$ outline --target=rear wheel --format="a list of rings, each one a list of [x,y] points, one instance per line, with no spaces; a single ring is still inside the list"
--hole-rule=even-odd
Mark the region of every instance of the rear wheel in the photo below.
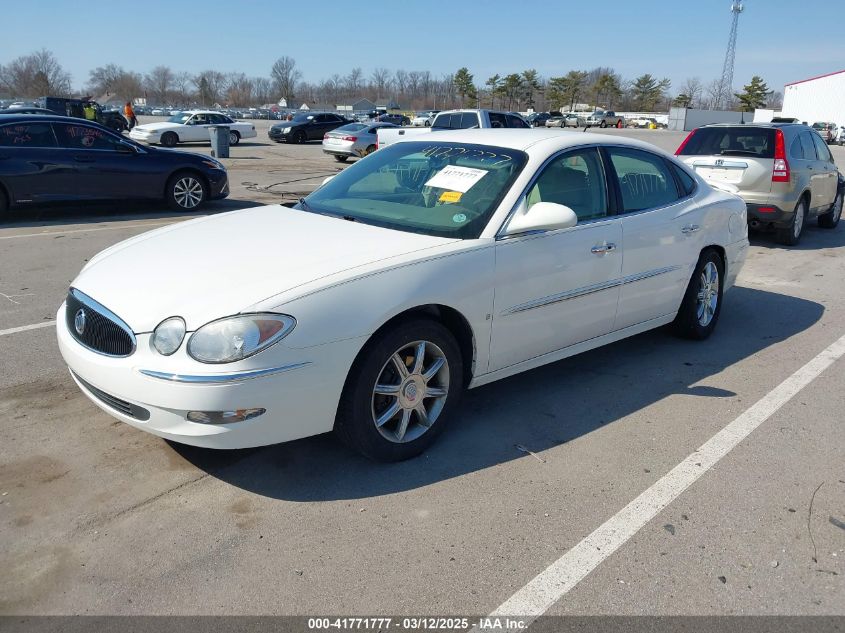
[[[823,228],[835,228],[838,224],[841,216],[843,205],[843,193],[839,192],[830,210],[826,213],[818,217],[818,225]]]
[[[175,147],[178,142],[178,137],[176,133],[172,132],[166,132],[161,136],[160,143],[162,146],[169,147]]]
[[[399,461],[413,457],[424,451],[444,429],[451,412],[458,404],[463,387],[462,358],[456,342],[450,331],[437,321],[426,319],[414,319],[391,327],[376,336],[362,351],[350,370],[339,407],[335,428],[342,440],[369,458],[381,461]]]
[[[334,155],[335,160],[342,163],[347,161],[348,157],[349,156],[343,155]]]
[[[207,189],[203,180],[198,174],[191,172],[180,172],[171,177],[167,184],[166,197],[171,208],[180,211],[192,211],[198,208],[207,199]]]
[[[240,141],[240,134],[236,131],[233,130],[229,132],[229,144],[232,146],[237,145]]]
[[[687,338],[702,340],[710,336],[715,328],[721,310],[724,264],[721,257],[716,251],[708,249],[702,252],[687,288],[680,308],[673,325],[676,333]]]
[[[796,205],[792,221],[788,227],[779,230],[777,234],[778,241],[784,245],[793,246],[799,243],[807,213],[807,204],[806,199],[802,198]]]
[[[375,145],[371,145],[367,147],[365,151],[365,155],[368,155],[376,151],[376,149],[377,149]]]

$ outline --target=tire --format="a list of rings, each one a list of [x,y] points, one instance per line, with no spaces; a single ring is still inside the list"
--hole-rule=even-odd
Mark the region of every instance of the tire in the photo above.
[[[606,128],[607,126],[607,125],[606,121],[602,120],[600,123],[599,127],[602,128]]]
[[[307,137],[304,131],[298,129],[291,137],[291,142],[294,144],[301,144],[307,142]]]
[[[685,293],[678,313],[672,325],[676,333],[680,336],[696,340],[703,340],[709,337],[715,328],[720,314],[723,295],[724,263],[720,255],[712,249],[706,249],[701,253]]]
[[[439,322],[424,318],[416,318],[394,325],[375,335],[359,354],[350,370],[339,405],[335,428],[336,433],[346,444],[371,459],[384,462],[401,461],[418,455],[431,445],[448,423],[451,412],[458,406],[463,389],[463,364],[458,345],[450,331]],[[421,343],[424,350],[421,364],[417,362]],[[420,397],[421,389],[423,394],[434,393],[438,395]],[[425,416],[420,417],[419,410],[426,411]]]
[[[343,163],[347,161],[348,157],[349,156],[343,155],[334,155],[334,159],[338,162],[339,162]]]
[[[371,145],[366,148],[365,152],[365,156],[370,154],[376,151],[376,149],[377,149],[375,145]]]
[[[798,244],[805,224],[808,209],[806,199],[802,198],[796,205],[792,221],[788,227],[778,230],[777,235],[777,239],[779,243],[790,246],[794,246]]]
[[[175,147],[178,142],[178,137],[176,133],[172,132],[166,132],[161,136],[160,140],[160,144],[165,147]]]
[[[229,145],[234,146],[239,143],[241,138],[239,132],[230,129],[229,136]]]
[[[2,185],[0,185],[0,222],[3,222],[6,218],[7,213],[10,205],[8,196],[6,191]]]
[[[424,126],[426,127],[430,127],[431,123],[427,120],[424,122]]]
[[[166,199],[171,208],[178,211],[193,211],[197,209],[207,200],[208,194],[207,186],[203,178],[195,172],[183,172],[175,173],[168,181],[166,187]]]
[[[818,217],[818,226],[822,228],[832,229],[837,226],[841,217],[843,202],[843,193],[841,190],[837,195],[833,204],[828,212]]]

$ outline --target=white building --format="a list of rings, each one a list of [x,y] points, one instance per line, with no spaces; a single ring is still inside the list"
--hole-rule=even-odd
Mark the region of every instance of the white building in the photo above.
[[[845,125],[845,70],[791,83],[785,85],[782,113],[783,117],[794,117],[810,125],[816,122],[832,122],[838,125]]]

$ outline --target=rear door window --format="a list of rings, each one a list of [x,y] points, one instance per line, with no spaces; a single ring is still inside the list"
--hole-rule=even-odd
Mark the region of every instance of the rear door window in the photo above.
[[[811,132],[805,131],[800,134],[801,143],[803,150],[804,158],[808,160],[817,160],[816,151]]]
[[[506,117],[507,123],[507,127],[512,128],[525,128],[530,127],[519,117],[514,115],[508,114]]]
[[[759,128],[745,126],[741,127],[723,127],[701,128],[696,131],[683,148],[679,155],[691,156],[692,155],[749,156],[761,158],[774,158],[775,130],[770,128]]]
[[[818,158],[823,161],[828,162],[832,162],[832,157],[826,143],[817,134],[813,134],[812,139],[815,145]]]
[[[619,148],[609,148],[608,152],[615,171],[621,193],[624,212],[635,212],[669,205],[679,199],[679,193],[666,163],[662,157],[644,151]]]
[[[460,129],[470,129],[479,127],[478,115],[473,112],[465,112],[461,114]]]
[[[507,123],[506,118],[504,114],[500,112],[490,112],[489,116],[491,123],[491,128],[502,128],[506,127]]]
[[[67,149],[84,150],[107,150],[115,151],[120,140],[104,129],[92,126],[68,124],[53,124],[60,146]]]
[[[17,123],[0,127],[0,147],[47,148],[53,148],[57,145],[55,136],[49,123]]]

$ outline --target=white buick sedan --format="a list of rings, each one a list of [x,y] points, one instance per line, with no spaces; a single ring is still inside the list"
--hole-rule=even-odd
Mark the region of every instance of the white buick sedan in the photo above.
[[[748,249],[745,203],[734,195],[714,190],[683,164],[648,144],[620,138],[553,130],[465,130],[397,143],[350,166],[293,207],[263,206],[174,224],[119,243],[94,257],[73,282],[57,317],[60,350],[80,388],[96,405],[127,424],[177,442],[213,448],[241,448],[282,442],[333,430],[360,452],[379,460],[401,460],[422,452],[455,416],[463,391],[670,323],[684,336],[705,340],[717,325],[724,292],[734,283]]]
[[[193,110],[175,113],[166,121],[135,126],[130,132],[129,136],[134,140],[151,144],[160,144],[167,147],[172,147],[185,142],[210,142],[209,127],[219,125],[225,125],[229,127],[229,145],[236,145],[243,139],[256,137],[257,133],[253,124],[238,122],[225,115],[211,111],[201,111]]]

